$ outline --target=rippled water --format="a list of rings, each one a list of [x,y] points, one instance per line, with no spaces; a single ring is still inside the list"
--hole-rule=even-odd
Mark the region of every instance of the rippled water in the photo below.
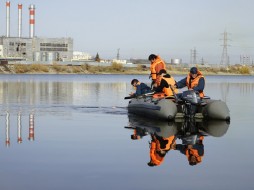
[[[151,139],[149,132],[156,131],[160,134],[172,134],[177,136],[174,126],[178,126],[183,124],[168,123],[166,127],[159,123],[148,122],[142,123],[134,117],[128,116],[126,107],[129,101],[124,99],[132,89],[130,83],[131,79],[137,78],[144,82],[149,83],[148,76],[114,75],[0,75],[0,102],[1,106],[0,121],[0,174],[1,180],[0,189],[6,190],[11,189],[37,189],[126,189],[230,189],[252,189],[254,185],[252,178],[254,173],[253,154],[251,150],[253,126],[254,103],[253,105],[254,89],[254,76],[206,76],[206,94],[214,99],[220,99],[226,102],[230,110],[231,120],[230,125],[224,125],[219,132],[206,134],[203,140],[203,148],[204,152],[201,163],[191,167],[185,155],[177,150],[169,150],[160,166],[150,167],[146,164],[150,161],[150,152],[149,143]],[[133,135],[135,126],[142,126],[146,128],[144,135],[140,140],[132,140],[130,135]],[[182,139],[178,138],[175,144],[182,144]],[[184,76],[175,76],[176,81]]]

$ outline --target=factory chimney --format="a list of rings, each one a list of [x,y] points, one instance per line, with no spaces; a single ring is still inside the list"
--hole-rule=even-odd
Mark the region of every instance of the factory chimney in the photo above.
[[[29,8],[29,29],[30,27],[29,33],[29,37],[32,38],[34,37],[35,31],[35,5],[30,5]]]
[[[18,4],[18,37],[21,38],[22,32],[22,4]]]
[[[7,1],[6,4],[6,37],[10,37],[10,1]]]

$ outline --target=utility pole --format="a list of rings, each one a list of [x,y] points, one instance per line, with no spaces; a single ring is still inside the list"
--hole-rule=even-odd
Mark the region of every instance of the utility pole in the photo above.
[[[223,39],[220,40],[223,40],[223,46],[222,44],[223,48],[223,52],[222,53],[220,65],[223,66],[221,65],[228,66],[230,64],[230,60],[228,55],[228,51],[227,47],[230,46],[228,43],[229,40],[228,37],[229,34],[225,31],[224,32],[222,35],[223,35]]]
[[[192,48],[190,51],[190,64],[194,64],[191,62],[194,60],[192,58],[193,52]]]
[[[117,51],[117,57],[116,57],[118,61],[120,58],[120,53],[119,55],[120,48],[118,48]]]
[[[193,64],[197,64],[197,53],[196,48],[194,48],[193,53]]]
[[[197,53],[196,48],[192,49],[190,51],[190,64],[197,64]]]

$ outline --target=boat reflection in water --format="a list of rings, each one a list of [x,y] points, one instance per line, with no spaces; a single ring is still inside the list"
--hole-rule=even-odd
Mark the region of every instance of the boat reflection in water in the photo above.
[[[5,119],[5,126],[6,124],[5,131],[5,144],[8,148],[9,147],[11,143],[10,134],[10,114],[7,110],[6,112]],[[30,113],[29,116],[29,121],[28,136],[28,140],[30,141],[34,141],[35,137],[34,128],[34,113]],[[20,144],[21,144],[23,140],[22,137],[22,129],[21,112],[18,112],[17,117],[17,143]]]
[[[147,164],[150,166],[158,166],[162,164],[166,155],[167,155],[169,151],[173,151],[178,152],[186,156],[188,163],[192,166],[201,163],[204,155],[204,138],[207,138],[208,136],[217,137],[222,137],[227,131],[229,127],[229,121],[214,120],[210,120],[204,121],[200,119],[190,118],[180,119],[173,122],[167,122],[155,120],[151,120],[134,115],[129,115],[129,126],[124,127],[133,130],[133,134],[131,136],[131,140],[139,140],[143,137],[149,135],[151,139],[149,143],[150,151],[150,160]]]

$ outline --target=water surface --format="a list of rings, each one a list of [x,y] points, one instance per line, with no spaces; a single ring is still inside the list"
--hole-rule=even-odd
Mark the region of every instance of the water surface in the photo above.
[[[148,167],[150,134],[139,140],[131,140],[133,130],[125,128],[133,122],[129,118],[126,107],[129,101],[124,99],[132,89],[130,82],[134,77],[146,83],[150,83],[147,76],[137,75],[133,76],[129,75],[0,75],[0,102],[1,106],[0,121],[0,162],[1,166],[0,173],[1,180],[0,189],[8,190],[43,189],[143,189],[198,189],[253,189],[254,183],[252,179],[254,174],[253,155],[251,149],[253,129],[253,120],[254,106],[253,102],[254,92],[254,76],[206,76],[206,94],[214,99],[220,99],[226,102],[230,110],[231,120],[229,127],[222,136],[206,136],[203,141],[204,147],[204,155],[201,163],[194,166],[190,166],[185,156],[178,151],[174,150],[168,152],[162,164],[156,167]],[[174,76],[177,81],[185,76]],[[181,139],[177,139],[177,143],[181,143]]]

